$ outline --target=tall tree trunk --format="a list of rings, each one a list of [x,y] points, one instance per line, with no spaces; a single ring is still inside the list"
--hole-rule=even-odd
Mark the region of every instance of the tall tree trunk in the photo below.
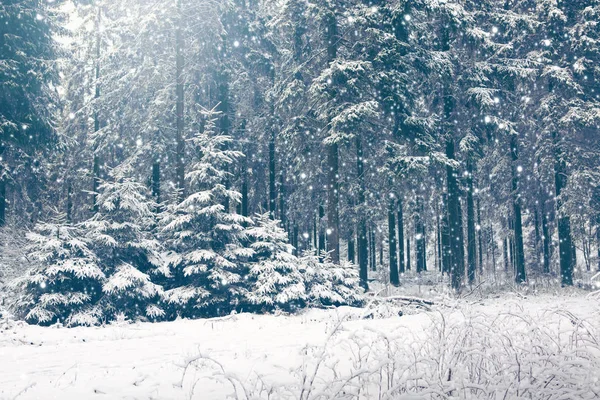
[[[437,269],[440,273],[441,272],[443,271],[442,266],[442,254],[441,231],[441,225],[440,221],[439,210],[436,210],[436,263]]]
[[[398,227],[398,245],[399,249],[398,253],[399,263],[399,273],[402,274],[405,272],[405,257],[404,238],[404,234],[403,211],[403,203],[401,197],[397,195],[398,201],[397,221]]]
[[[550,273],[550,263],[551,259],[550,248],[550,240],[551,240],[549,232],[548,219],[546,211],[546,202],[544,198],[541,205],[542,209],[541,211],[542,217],[542,234],[543,256],[543,272],[547,274]]]
[[[271,126],[271,132],[269,144],[269,212],[272,219],[275,219],[276,215],[276,202],[277,198],[276,185],[276,177],[275,144],[276,140],[275,131]]]
[[[479,261],[479,268],[480,276],[484,275],[483,274],[483,254],[484,250],[482,237],[483,231],[481,219],[481,213],[480,198],[478,195],[477,200],[477,223],[478,227],[477,231],[478,235]],[[488,257],[487,250],[486,251],[486,257]]]
[[[553,132],[555,163],[554,161],[555,182],[556,204],[558,223],[559,253],[560,253],[560,268],[562,285],[569,286],[573,284],[572,244],[571,230],[570,225],[570,217],[563,212],[562,207],[564,200],[561,195],[563,190],[567,184],[567,179],[566,162],[564,161],[557,133]]]
[[[600,215],[599,213],[596,217],[596,235],[597,255],[597,261],[598,265],[597,270],[600,271]]]
[[[396,212],[394,199],[392,198],[390,202],[388,214],[388,227],[389,235],[388,239],[389,243],[389,263],[390,283],[393,285],[398,286],[400,282],[399,281],[398,265],[397,260],[396,237],[396,223],[395,216]]]
[[[536,261],[537,265],[535,268],[539,270],[540,258],[540,249],[541,237],[540,228],[539,207],[537,203],[534,207],[534,231],[535,233],[534,238],[535,242],[534,243]]]
[[[425,271],[424,248],[425,239],[423,234],[424,228],[423,229],[421,201],[420,197],[417,197],[416,202],[416,208],[414,216],[415,240],[416,271],[419,273]]]
[[[377,240],[375,227],[372,223],[371,226],[371,253],[370,251],[371,257],[371,266],[373,271],[377,271],[377,250],[376,246],[377,244]]]
[[[505,271],[507,274],[509,270],[509,265],[508,246],[508,237],[505,237],[503,241],[503,255]]]
[[[299,240],[298,242],[299,236],[299,229],[297,224],[295,220],[293,223],[293,225],[292,244],[294,248],[294,252],[292,253],[297,256],[298,256],[298,250]]]
[[[354,233],[354,229],[350,228],[348,235],[347,257],[349,262],[354,263],[355,261],[355,250]]]
[[[218,110],[221,114],[219,120],[221,133],[226,136],[230,136],[230,117],[229,94],[229,78],[226,72],[218,72],[218,91],[219,101]],[[227,173],[223,183],[226,189],[230,189],[229,171],[229,166],[225,164],[225,172]],[[223,205],[226,212],[230,212],[230,200],[227,195],[223,200]],[[223,54],[226,54],[226,49],[223,45]],[[222,41],[226,44],[226,38]],[[223,146],[227,147],[228,143]]]
[[[410,236],[407,236],[406,241],[406,253],[407,257],[406,266],[406,270],[409,271],[411,270],[411,245]]]
[[[328,159],[329,170],[328,189],[327,217],[328,225],[328,250],[331,255],[332,263],[339,264],[340,260],[339,253],[339,191],[338,172],[339,168],[338,149],[337,143],[329,146]]]
[[[462,285],[465,270],[464,265],[464,245],[462,229],[461,210],[459,196],[459,189],[457,179],[457,173],[451,165],[447,165],[447,172],[448,212],[450,244],[450,270],[452,287],[456,292],[460,292]],[[451,160],[455,160],[455,149],[454,140],[449,138],[446,143],[446,156]]]
[[[330,143],[328,146],[328,198],[327,209],[328,231],[328,249],[330,252],[332,262],[336,264],[340,263],[339,244],[340,235],[339,228],[339,155],[337,143]],[[329,10],[325,18],[326,28],[327,58],[329,64],[333,63],[337,57],[338,35],[338,29],[336,16],[334,10]]]
[[[286,223],[286,196],[285,179],[284,172],[283,168],[279,168],[281,169],[280,174],[279,197],[279,218],[283,227]]]
[[[442,272],[451,275],[451,241],[450,228],[448,214],[448,198],[447,193],[443,193],[443,203],[441,232],[442,252]]]
[[[2,175],[0,178],[0,227],[5,225],[6,223],[6,180]]]
[[[520,173],[517,169],[517,163],[519,159],[518,146],[518,138],[516,134],[511,135],[512,178],[513,203],[514,219],[515,254],[514,256],[515,268],[515,281],[519,284],[526,282],[526,275],[523,237],[522,222],[520,188]]]
[[[94,133],[98,132],[100,128],[99,106],[98,104],[101,90],[100,85],[100,30],[101,10],[99,7],[98,9],[96,31],[96,38],[95,83],[95,93],[94,97],[95,101],[94,108]],[[94,149],[92,171],[93,175],[92,190],[92,209],[94,213],[98,212],[97,196],[100,184],[100,162],[97,150],[97,145]]]
[[[323,205],[319,205],[319,220],[318,251],[318,255],[323,256],[325,253],[325,248],[326,248],[325,244],[326,238],[324,226],[324,221],[323,221],[325,213]]]
[[[183,73],[184,63],[183,48],[184,46],[181,28],[182,13],[181,8],[181,0],[177,0],[177,25],[175,34],[176,58],[176,186],[178,193],[178,197],[180,201],[184,199],[185,193],[185,149],[184,126],[184,80]]]
[[[364,164],[362,144],[360,135],[356,135],[356,151],[358,190],[357,196],[358,200],[358,205],[357,209],[358,217],[358,236],[357,240],[358,250],[359,272],[360,282],[362,287],[367,288],[368,272],[368,244],[366,218],[364,214],[365,199],[364,182]]]
[[[467,197],[466,201],[467,205],[467,258],[468,282],[471,286],[475,280],[477,256],[476,255],[476,242],[475,219],[475,215],[473,193],[473,163],[472,159],[468,158],[466,163],[467,167]]]

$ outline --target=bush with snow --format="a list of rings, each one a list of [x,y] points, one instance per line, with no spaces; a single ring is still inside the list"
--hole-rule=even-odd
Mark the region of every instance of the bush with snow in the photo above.
[[[21,289],[23,294],[15,304],[17,310],[27,321],[40,324],[50,324],[58,322],[71,326],[78,325],[94,325],[100,323],[102,312],[97,303],[102,295],[102,287],[106,279],[98,258],[84,239],[85,231],[82,226],[58,222],[38,224],[33,232],[26,235],[31,243],[30,249],[33,260],[38,264],[24,276],[16,280],[14,284]]]
[[[308,252],[299,259],[301,267],[301,272],[305,281],[308,305],[315,307],[338,306],[344,305],[359,306],[363,304],[363,290],[360,286],[360,282],[357,267],[353,264],[347,262],[343,262],[339,265],[332,263],[328,256],[323,259],[313,253]]]

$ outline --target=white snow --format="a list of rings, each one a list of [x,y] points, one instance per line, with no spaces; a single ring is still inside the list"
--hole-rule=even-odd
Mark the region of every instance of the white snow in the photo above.
[[[223,318],[155,323],[117,324],[105,327],[47,328],[6,320],[0,328],[0,399],[224,399],[229,397],[242,399],[433,398],[516,398],[515,387],[524,398],[556,398],[592,398],[600,393],[600,346],[600,300],[582,293],[557,295],[522,296],[508,294],[498,298],[454,300],[439,298],[429,311],[413,309],[412,313],[380,319],[362,319],[370,310],[348,308],[311,310],[297,316],[240,314]],[[468,368],[460,369],[478,359],[480,375],[488,375],[477,384]],[[519,361],[519,381],[514,379],[511,358]],[[472,382],[469,390],[457,385],[461,382]],[[445,364],[453,366],[450,380]],[[502,373],[494,375],[494,368],[501,365]],[[573,385],[564,390],[553,384]],[[544,349],[544,355],[534,349],[538,345]]]

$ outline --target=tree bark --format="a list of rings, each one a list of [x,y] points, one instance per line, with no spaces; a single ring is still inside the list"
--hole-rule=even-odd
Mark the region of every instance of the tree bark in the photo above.
[[[328,151],[328,162],[329,168],[327,213],[328,231],[328,251],[330,252],[331,260],[334,264],[339,264],[340,260],[339,253],[339,191],[338,172],[339,168],[338,149],[338,144],[330,144]]]
[[[450,269],[452,288],[457,292],[461,292],[464,273],[464,245],[462,229],[461,213],[459,195],[459,190],[456,172],[452,166],[448,164],[447,170],[448,213],[450,244]],[[446,143],[446,156],[451,160],[455,159],[454,139],[449,138]]]
[[[389,235],[388,239],[389,245],[389,263],[390,283],[393,285],[398,286],[400,282],[399,281],[398,265],[397,260],[396,237],[396,231],[395,233],[396,225],[395,215],[396,211],[393,197],[390,201],[388,215],[388,227]]]
[[[348,236],[347,257],[349,262],[354,263],[355,261],[355,248],[354,235],[354,231],[351,227],[348,234]]]
[[[526,282],[526,275],[523,237],[522,222],[520,188],[520,173],[517,169],[517,163],[519,159],[517,135],[513,134],[511,137],[512,176],[513,205],[514,217],[514,227],[515,249],[514,259],[515,263],[515,280],[518,285]]]
[[[185,195],[185,150],[184,127],[184,80],[183,73],[184,61],[183,50],[184,44],[181,29],[182,12],[181,11],[181,0],[177,1],[177,25],[175,34],[176,58],[176,185],[179,200],[182,201]]]
[[[477,217],[478,231],[477,229],[478,237],[478,243],[479,253],[478,251],[479,259],[479,272],[481,277],[483,274],[483,255],[484,249],[482,237],[483,233],[481,218],[481,213],[480,198],[478,195],[477,200]],[[486,246],[486,260],[488,257],[488,250]]]
[[[358,249],[359,272],[360,282],[362,287],[367,288],[368,272],[368,243],[366,219],[364,213],[365,200],[364,187],[364,164],[362,144],[360,135],[356,135],[356,156],[357,168],[358,190],[357,196],[358,200],[358,205],[357,209],[358,217],[358,237],[357,241]]]
[[[476,255],[476,242],[475,219],[475,215],[473,193],[473,161],[469,158],[467,161],[467,197],[466,201],[467,205],[467,258],[468,282],[471,286],[475,280],[477,256]]]
[[[549,232],[548,219],[545,206],[546,202],[545,203],[545,199],[542,203],[542,208],[541,212],[542,216],[542,234],[543,256],[543,272],[547,274],[550,273],[550,263],[551,259],[550,248],[550,240],[551,240]]]
[[[399,265],[399,273],[402,274],[405,272],[405,258],[404,235],[403,210],[402,200],[398,195],[398,204],[397,219],[398,229]]]
[[[567,184],[567,179],[566,162],[564,161],[557,133],[553,131],[554,149],[554,159],[556,205],[558,221],[558,231],[559,245],[561,282],[565,286],[573,286],[572,244],[570,222],[570,218],[562,212],[562,207],[564,200],[561,195],[563,190]]]
[[[95,87],[95,93],[94,97],[95,101],[94,108],[94,133],[98,132],[100,128],[99,106],[98,104],[101,92],[100,83],[100,36],[99,29],[100,31],[101,9],[98,8],[96,31],[96,43]],[[94,149],[92,171],[93,176],[92,189],[92,210],[94,213],[98,212],[97,196],[100,184],[100,163],[99,156],[97,153],[97,145]]]
[[[406,266],[406,270],[409,271],[411,270],[411,247],[410,236],[407,236],[406,241],[406,249],[407,259]]]
[[[271,126],[271,132],[269,144],[269,212],[272,219],[275,219],[276,215],[276,202],[277,198],[276,185],[276,175],[275,146],[276,138],[275,134],[275,130]]]
[[[418,274],[425,271],[425,267],[424,250],[425,245],[424,228],[422,220],[422,214],[421,199],[417,196],[416,203],[416,211],[414,215],[415,241],[416,270]]]

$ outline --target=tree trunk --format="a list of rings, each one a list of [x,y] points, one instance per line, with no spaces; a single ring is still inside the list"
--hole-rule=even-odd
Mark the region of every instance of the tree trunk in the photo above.
[[[411,270],[411,247],[410,236],[407,236],[406,241],[406,249],[407,259],[406,266],[406,270],[409,271]]]
[[[567,177],[566,164],[562,157],[562,149],[561,151],[557,132],[553,132],[555,164],[554,162],[555,180],[556,206],[558,221],[558,232],[560,260],[560,268],[562,285],[569,286],[573,284],[572,244],[570,221],[569,216],[564,214],[562,210],[562,205],[564,204],[564,200],[561,195],[563,190],[567,184]]]
[[[464,273],[464,245],[462,229],[461,213],[459,195],[459,189],[457,179],[457,173],[451,165],[447,165],[447,172],[448,210],[450,245],[450,268],[452,287],[456,292],[461,292]],[[451,138],[446,141],[446,156],[451,160],[455,160],[455,153],[454,142]]]
[[[182,201],[185,195],[185,149],[184,126],[184,80],[183,73],[184,61],[183,50],[184,44],[180,26],[182,17],[181,6],[181,0],[177,1],[177,18],[178,20],[175,34],[176,58],[176,185],[179,200]]]
[[[513,134],[511,137],[512,174],[513,207],[514,215],[514,223],[515,253],[514,257],[515,265],[515,280],[518,285],[526,282],[526,276],[524,250],[521,207],[520,186],[520,173],[517,169],[518,155],[518,146],[517,135]]]
[[[276,202],[277,198],[276,185],[276,176],[275,153],[275,143],[276,139],[275,134],[275,130],[271,126],[271,134],[269,144],[269,212],[272,219],[275,219],[276,213]]]
[[[508,248],[508,237],[505,237],[503,241],[503,255],[505,271],[507,274],[509,269]]]
[[[318,255],[322,257],[325,253],[325,243],[326,239],[324,225],[324,221],[323,221],[325,213],[323,205],[319,205],[319,220],[318,251]]]
[[[160,161],[154,161],[152,168],[152,194],[156,203],[157,207],[157,212],[159,212],[161,208],[160,205],[161,201],[160,184]]]
[[[425,239],[423,234],[424,230],[422,219],[422,215],[421,199],[417,196],[416,203],[416,211],[414,217],[415,239],[416,272],[419,273],[425,271],[425,262],[424,255]]]
[[[388,239],[389,243],[389,263],[390,283],[393,285],[398,286],[400,282],[399,283],[398,265],[397,260],[396,237],[396,231],[395,233],[396,225],[395,214],[396,212],[394,199],[392,198],[390,202],[388,214],[388,227],[389,235]]]
[[[328,153],[328,164],[329,168],[327,216],[328,226],[328,250],[331,255],[332,263],[339,264],[340,259],[339,254],[339,211],[338,207],[339,203],[339,191],[338,172],[339,168],[338,149],[338,144],[333,144],[329,146]]]
[[[339,246],[340,233],[339,230],[339,164],[338,143],[330,143],[328,146],[328,200],[327,209],[328,231],[328,249],[330,252],[332,262],[336,264],[340,263]],[[326,35],[328,65],[333,63],[337,57],[338,35],[338,27],[335,12],[331,9],[325,17],[326,29],[325,37]]]
[[[285,178],[283,168],[279,168],[281,169],[280,174],[279,197],[279,218],[283,227],[286,223],[286,197]]]
[[[550,240],[551,240],[549,232],[548,219],[545,206],[545,199],[542,203],[542,234],[543,256],[543,272],[547,274],[550,273],[550,263],[551,259],[550,248]]]
[[[482,237],[483,231],[481,219],[480,197],[478,195],[477,202],[477,221],[478,227],[477,234],[478,232],[479,263],[479,268],[480,276],[484,275],[483,274],[483,250],[484,250]],[[486,257],[488,257],[488,251],[486,247]],[[489,265],[489,260],[488,263]]]
[[[398,245],[399,249],[398,253],[399,263],[399,273],[402,274],[405,272],[405,257],[404,238],[404,234],[403,211],[403,205],[402,200],[398,195],[398,207],[397,216],[398,222],[397,220],[398,228]]]
[[[349,262],[354,263],[355,261],[355,250],[354,233],[354,229],[350,228],[348,236],[348,244],[347,248],[348,260]]]
[[[476,242],[475,219],[475,215],[473,193],[473,161],[469,158],[467,161],[467,197],[466,201],[467,205],[467,259],[468,281],[471,286],[475,280],[477,258],[476,253]]]
[[[599,272],[600,270],[600,215],[599,213],[596,217],[596,230],[597,258],[598,267],[597,268]]]
[[[98,104],[100,96],[100,40],[100,36],[99,29],[100,31],[101,9],[98,8],[97,20],[96,31],[97,29],[96,38],[96,50],[95,81],[95,93],[94,97],[95,101],[94,108],[94,133],[98,132],[100,128],[99,106]],[[92,172],[93,174],[92,191],[92,210],[94,213],[98,212],[97,196],[100,183],[100,164],[99,157],[97,153],[97,146],[94,148]]]
[[[441,259],[443,273],[450,275],[451,273],[451,245],[450,230],[448,214],[448,197],[446,192],[443,195],[444,204],[442,212],[441,234],[442,252],[442,261]]]
[[[358,250],[359,272],[361,286],[367,289],[368,271],[368,243],[366,219],[364,213],[365,200],[364,187],[364,164],[362,144],[360,135],[356,135],[356,148],[358,191],[357,195],[358,199],[358,205],[357,209],[358,217]]]
[[[436,210],[436,263],[437,269],[440,273],[441,272],[443,271],[442,266],[442,254],[441,231],[441,225],[440,221],[439,210]]]
[[[0,227],[5,225],[6,223],[6,180],[2,175],[0,178]]]

